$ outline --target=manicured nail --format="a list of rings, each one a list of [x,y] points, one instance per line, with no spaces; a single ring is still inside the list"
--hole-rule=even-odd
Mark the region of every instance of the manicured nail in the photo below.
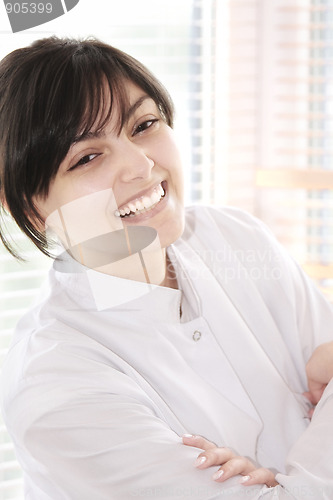
[[[240,483],[244,483],[251,479],[251,478],[248,474],[247,476],[243,476],[240,480]]]
[[[197,467],[198,467],[205,463],[207,459],[207,457],[203,456],[199,457],[198,457],[194,463],[194,466]]]
[[[213,480],[217,480],[221,478],[223,476],[224,472],[223,470],[219,470],[213,474],[213,477],[212,475]]]
[[[195,436],[191,434],[184,434],[183,437],[186,438],[194,438]]]

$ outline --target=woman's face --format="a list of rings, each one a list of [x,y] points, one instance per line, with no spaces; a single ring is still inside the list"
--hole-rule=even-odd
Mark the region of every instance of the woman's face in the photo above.
[[[81,233],[87,232],[86,239],[105,233],[105,220],[111,231],[126,226],[149,226],[157,231],[161,247],[165,247],[176,240],[183,232],[184,220],[183,197],[183,180],[180,157],[174,139],[172,129],[164,122],[154,101],[142,90],[132,83],[128,83],[129,108],[125,123],[120,133],[118,131],[118,111],[116,101],[113,106],[112,117],[102,133],[92,133],[73,144],[50,185],[49,193],[46,199],[36,198],[36,205],[47,224],[52,218],[52,213],[65,213],[70,206],[70,227],[77,228],[79,224]]]

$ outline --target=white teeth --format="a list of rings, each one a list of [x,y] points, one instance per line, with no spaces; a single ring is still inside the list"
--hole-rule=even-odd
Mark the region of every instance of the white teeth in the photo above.
[[[136,200],[130,202],[122,207],[122,208],[115,211],[114,214],[117,217],[134,216],[136,215],[152,209],[161,199],[165,195],[165,191],[160,183],[153,191],[150,196],[146,195]]]
[[[145,196],[142,199],[142,203],[144,207],[149,207],[151,205],[151,201],[149,197]]]
[[[157,203],[160,199],[161,197],[160,193],[159,195],[156,191],[154,191],[151,196],[151,199],[153,203]]]
[[[136,202],[136,210],[139,211],[143,209],[144,207],[144,203],[143,205],[142,201],[138,200]]]

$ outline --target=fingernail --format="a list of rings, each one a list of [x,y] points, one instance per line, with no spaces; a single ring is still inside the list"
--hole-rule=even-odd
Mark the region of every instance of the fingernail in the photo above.
[[[240,483],[244,483],[251,479],[249,475],[245,476],[244,476],[240,479]]]
[[[212,477],[214,479],[212,480],[217,480],[221,478],[223,476],[224,472],[223,470],[218,470],[220,471],[215,472]]]
[[[197,467],[202,466],[200,465],[204,464],[207,459],[207,457],[203,456],[199,457],[198,457],[194,463],[194,466]]]
[[[183,434],[183,437],[186,438],[194,438],[195,436],[191,434]]]

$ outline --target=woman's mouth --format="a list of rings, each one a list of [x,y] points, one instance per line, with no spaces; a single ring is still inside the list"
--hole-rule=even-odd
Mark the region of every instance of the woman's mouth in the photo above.
[[[151,210],[162,200],[165,195],[165,190],[162,186],[162,182],[159,185],[155,187],[149,195],[145,195],[141,197],[134,199],[120,207],[119,209],[114,212],[114,216],[122,218],[131,217],[147,212]]]

